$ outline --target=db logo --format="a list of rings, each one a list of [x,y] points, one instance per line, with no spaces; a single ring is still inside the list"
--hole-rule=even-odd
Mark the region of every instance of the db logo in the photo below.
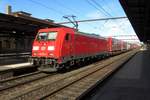
[[[42,49],[40,50],[46,50],[46,47],[44,46],[40,48]]]

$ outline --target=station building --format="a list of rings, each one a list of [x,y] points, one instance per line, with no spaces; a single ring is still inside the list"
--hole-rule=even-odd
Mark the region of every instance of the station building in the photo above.
[[[56,24],[50,19],[39,19],[31,16],[31,14],[23,11],[12,12],[11,10],[11,6],[7,6],[6,9],[6,14],[0,13],[0,52],[1,54],[4,53],[28,52],[30,52],[32,47],[32,43],[35,37],[37,32],[40,28],[53,27],[59,27],[63,25]]]

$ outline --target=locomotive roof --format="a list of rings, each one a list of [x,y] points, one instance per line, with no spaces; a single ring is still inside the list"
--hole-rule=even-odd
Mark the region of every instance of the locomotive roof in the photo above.
[[[96,34],[91,33],[93,34],[83,32],[77,31],[76,34],[78,34],[90,37],[101,39],[106,39],[106,38]]]
[[[82,32],[77,30],[77,29],[69,27],[57,27],[60,28],[69,28],[74,30],[76,35],[77,34],[78,34],[90,37],[98,38],[105,39],[107,38],[101,36],[97,34],[91,33]]]
[[[92,33],[92,34],[84,32],[82,32],[70,27],[56,27],[59,28],[69,28],[74,30],[75,32],[75,34],[79,34],[85,36],[99,39],[108,39],[99,35],[95,34]],[[46,28],[45,27],[45,29],[46,29]],[[42,30],[42,29],[41,28],[41,30]]]

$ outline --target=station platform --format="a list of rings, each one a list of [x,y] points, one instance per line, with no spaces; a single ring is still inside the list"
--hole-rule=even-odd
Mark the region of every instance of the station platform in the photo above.
[[[31,53],[29,52],[23,52],[21,53],[4,53],[2,54],[1,52],[0,57],[0,66],[12,64],[15,64],[28,62],[28,58],[30,57]]]
[[[35,70],[35,68],[31,63],[27,62],[23,63],[11,64],[4,65],[0,65],[0,80],[1,80],[13,77],[13,76],[22,75],[26,73],[27,73],[31,72]]]
[[[3,71],[16,69],[28,67],[32,67],[32,64],[27,62],[26,63],[22,63],[14,64],[4,65],[0,66],[0,72],[4,72]]]
[[[102,86],[97,87],[95,91],[88,97],[88,99],[93,100],[150,100],[150,51],[141,51],[139,52],[121,68],[114,74],[102,84]]]

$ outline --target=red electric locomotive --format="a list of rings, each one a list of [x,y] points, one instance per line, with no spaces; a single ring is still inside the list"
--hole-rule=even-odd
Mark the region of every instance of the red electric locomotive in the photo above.
[[[81,32],[77,32],[75,29],[66,27],[57,27],[59,28],[54,28],[40,29],[34,41],[32,49],[32,60],[34,65],[40,66],[39,68],[40,70],[49,71],[56,71],[58,70],[69,66],[82,61],[100,57],[109,55],[107,41],[108,40],[104,38],[96,35],[83,33]]]

